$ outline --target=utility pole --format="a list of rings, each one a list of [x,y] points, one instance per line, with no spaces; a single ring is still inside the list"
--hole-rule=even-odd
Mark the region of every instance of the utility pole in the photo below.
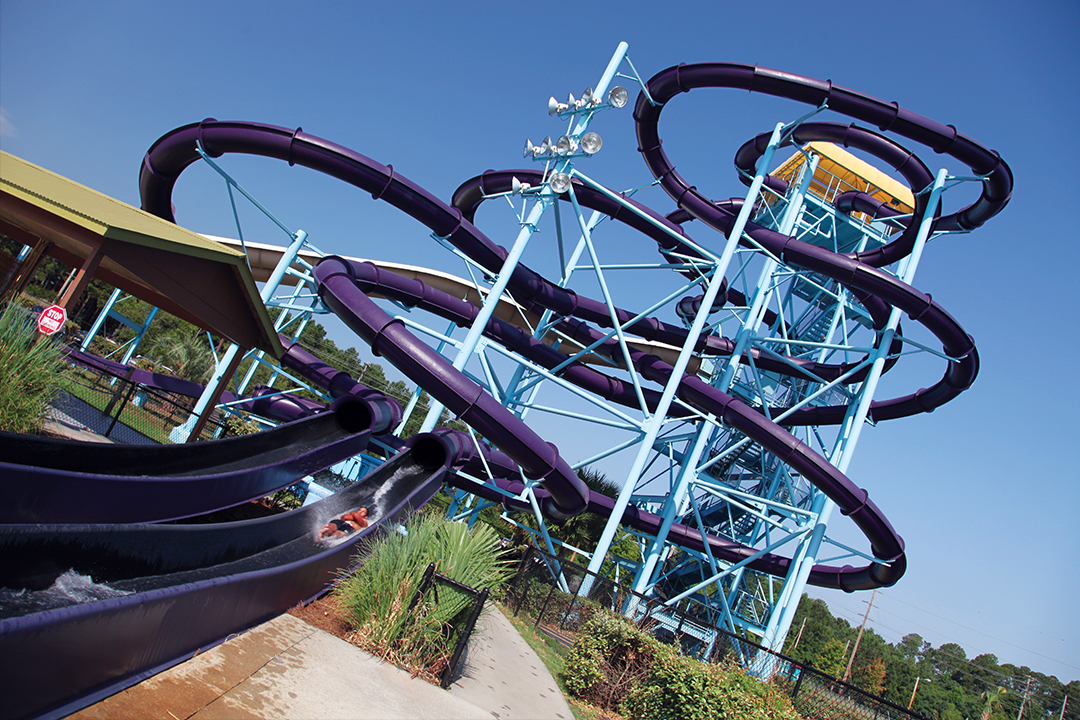
[[[919,684],[922,679],[921,676],[917,676],[912,695],[907,706],[908,710],[911,710],[917,691]],[[930,679],[926,679],[927,683],[932,681]]]
[[[870,600],[856,640],[843,677],[843,681],[848,681],[851,675],[853,662],[861,640],[869,614],[876,596],[877,588],[875,588]]]
[[[802,633],[805,627],[806,621],[806,617],[804,617],[796,638],[793,645],[788,651],[788,653],[794,652],[798,645],[801,638]]]
[[[1029,692],[1029,688],[1033,678],[1029,676],[1025,684],[1025,688],[1020,709],[1018,713],[1017,720],[1021,720],[1023,712]]]

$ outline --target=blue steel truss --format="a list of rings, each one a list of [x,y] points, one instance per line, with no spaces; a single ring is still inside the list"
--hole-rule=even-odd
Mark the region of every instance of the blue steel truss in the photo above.
[[[601,243],[606,216],[587,212],[578,201],[573,180],[611,198],[632,214],[640,210],[578,169],[582,143],[595,115],[613,106],[599,101],[574,104],[551,102],[552,114],[569,123],[565,146],[527,144],[526,154],[543,166],[543,183],[489,196],[511,203],[519,229],[500,272],[495,277],[439,237],[432,238],[462,260],[469,281],[486,299],[471,328],[446,327],[398,305],[396,317],[454,359],[452,363],[524,419],[572,427],[576,437],[551,436],[574,469],[597,466],[623,487],[597,547],[568,549],[589,558],[589,570],[631,573],[634,590],[695,610],[705,620],[780,650],[813,564],[878,559],[830,534],[834,503],[775,456],[716,417],[680,401],[675,390],[687,372],[777,419],[804,406],[846,406],[847,413],[841,426],[791,428],[791,432],[844,472],[850,463],[900,323],[895,309],[885,327],[875,331],[863,306],[835,281],[792,266],[753,243],[743,230],[750,221],[838,252],[862,251],[884,245],[896,226],[860,215],[840,213],[830,202],[843,189],[847,180],[822,169],[814,146],[799,147],[783,168],[790,182],[783,195],[770,190],[763,180],[775,167],[776,151],[810,115],[776,126],[729,235],[678,239],[693,249],[693,257],[670,253],[657,263],[626,256],[619,243]],[[618,405],[578,388],[559,375],[484,337],[482,331],[500,303],[510,301],[508,281],[529,250],[557,269],[561,287],[588,286],[581,294],[602,298],[612,320],[604,338],[618,343],[622,361],[593,353],[600,341],[585,346],[562,333],[553,311],[534,317],[522,312],[517,322],[538,338],[579,360],[599,365],[633,385],[639,406]],[[326,312],[312,290],[310,274],[292,267],[307,236],[278,225],[291,237],[291,247],[263,294],[267,304],[284,307],[277,328],[297,336],[312,313]],[[794,560],[786,577],[767,576],[746,566],[672,544],[666,535],[674,522],[735,541],[760,553],[784,553]],[[806,373],[781,374],[757,367],[754,357],[860,363],[832,382]],[[647,381],[631,370],[631,346],[662,355],[674,370],[651,407],[644,398]],[[682,321],[688,332],[681,347],[661,346],[635,337],[628,327],[649,316]],[[589,98],[603,98],[616,78],[623,77],[648,90],[628,59],[626,43],[620,45]],[[624,510],[631,505],[661,516],[665,523],[654,537],[620,526]],[[555,544],[529,481],[520,497],[533,507],[536,528],[525,528],[540,546],[554,554]],[[910,255],[886,270],[910,284],[932,224],[926,219]],[[447,516],[472,522],[490,502],[458,490]],[[706,358],[696,351],[699,339],[713,333],[736,341],[731,357]],[[605,564],[615,541],[631,537],[636,556]],[[932,188],[928,207],[935,207],[950,178],[942,170]],[[291,294],[274,294],[285,272],[299,274]],[[554,220],[554,242],[534,240],[541,223]],[[744,304],[716,303],[728,286],[740,290]],[[421,430],[433,428],[444,408],[433,402]],[[905,353],[936,353],[917,341],[905,344]],[[626,272],[640,276],[626,302]],[[580,442],[584,427],[597,429],[595,442]],[[632,308],[636,317],[620,323],[617,308]],[[204,156],[228,181],[230,194],[240,187]],[[702,310],[686,313],[687,302]]]
[[[739,247],[747,220],[841,253],[880,248],[897,229],[894,224],[838,211],[830,201],[843,190],[877,190],[872,186],[847,187],[848,180],[819,168],[819,156],[812,146],[801,147],[783,167],[792,181],[783,195],[764,185],[764,176],[772,171],[774,151],[812,113],[789,124],[778,124],[747,193],[735,229],[725,238],[696,245],[697,257],[631,265],[636,269],[667,273],[693,271],[695,278],[649,302],[637,298],[639,315],[626,323],[617,322],[616,303],[606,281],[615,271],[632,267],[623,257],[602,258],[595,236],[601,218],[582,209],[569,189],[572,211],[556,218],[561,286],[572,287],[576,274],[587,275],[606,303],[613,321],[607,338],[618,340],[629,368],[627,346],[639,342],[626,328],[641,317],[666,316],[679,302],[697,294],[700,308],[712,308],[725,280],[745,296],[746,304],[682,316],[689,333],[681,348],[668,348],[675,370],[656,408],[647,411],[643,398],[638,412],[588,396],[552,372],[531,364],[479,336],[479,319],[454,362],[520,415],[542,413],[622,430],[628,437],[570,462],[577,469],[629,451],[634,459],[620,480],[623,488],[599,544],[590,553],[589,571],[600,573],[617,537],[635,537],[633,589],[697,611],[706,620],[780,650],[813,564],[881,560],[828,534],[835,503],[771,453],[715,417],[680,404],[674,389],[685,370],[780,421],[771,408],[786,408],[785,414],[806,406],[847,406],[847,416],[840,427],[796,427],[790,431],[844,472],[849,465],[898,328],[899,312],[894,311],[885,329],[875,332],[863,306],[835,281],[789,265],[750,242]],[[666,532],[675,521],[765,552],[785,554],[795,559],[786,577],[775,577],[667,542]],[[555,170],[609,195],[633,213],[634,207],[587,176],[569,159],[547,169],[548,184],[534,191],[533,205],[516,211],[522,228],[499,277],[506,278],[514,270],[551,202],[550,178]],[[821,362],[858,362],[843,376],[831,382],[805,374],[789,376],[757,368],[755,356],[809,358]],[[620,527],[619,518],[629,504],[660,515],[667,522],[655,538]],[[732,356],[710,360],[695,353],[698,338],[712,332],[737,341]],[[931,228],[928,220],[922,225],[912,254],[885,270],[910,284]],[[541,401],[541,385],[553,385],[583,400],[572,410]],[[570,340],[552,331],[555,319],[548,312],[533,329],[535,336],[565,349]],[[449,516],[472,519],[484,506],[460,492]],[[538,530],[526,529],[550,552],[554,544],[534,497],[530,497]],[[943,169],[927,192],[934,208],[949,178]],[[499,357],[517,361],[505,382],[494,369]],[[933,352],[917,342],[905,345],[904,353]],[[562,243],[572,233],[579,237],[569,254]],[[506,283],[493,285],[489,299],[501,296]],[[668,408],[684,409],[684,419],[670,419]],[[576,358],[587,358],[592,347],[578,347]],[[637,389],[642,381],[633,373],[626,373]],[[623,46],[612,63],[623,61]],[[857,383],[850,379],[868,368]]]

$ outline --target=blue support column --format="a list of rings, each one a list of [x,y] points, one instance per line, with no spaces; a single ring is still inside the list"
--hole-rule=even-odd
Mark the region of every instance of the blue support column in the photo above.
[[[114,289],[109,298],[99,313],[80,346],[81,351],[86,352],[90,345],[93,339],[102,328],[106,319],[114,306],[120,298],[122,292],[118,289]]]
[[[637,454],[622,488],[588,567],[590,573],[598,574],[611,545],[620,522],[643,471],[682,378],[708,317],[708,308],[712,307],[723,284],[724,278],[750,216],[756,198],[764,182],[766,171],[780,142],[783,126],[782,122],[775,127],[747,196],[748,200],[741,209],[719,260],[711,270],[711,276],[701,302],[701,310],[695,317],[672,370],[671,376],[652,415],[647,419],[643,428],[644,434]],[[591,589],[591,583],[582,583],[582,594],[586,595]]]
[[[134,355],[136,350],[144,337],[157,314],[159,309],[156,307],[152,307],[146,319],[137,331],[136,335],[130,342],[127,350],[121,361],[122,363],[127,364]]]
[[[170,432],[170,440],[175,443],[186,442],[202,414],[207,411],[209,402],[223,381],[227,383],[226,371],[233,362],[241,348],[233,342],[221,357],[210,380],[205,387],[192,412],[187,421]],[[284,253],[261,291],[261,299],[265,303],[270,300],[287,271],[306,242],[307,232],[298,229],[292,242]]]
[[[655,580],[655,572],[664,553],[668,535],[676,517],[686,512],[685,506],[691,485],[697,478],[697,467],[702,454],[709,445],[714,428],[710,423],[701,423],[689,454],[683,458],[675,487],[662,512],[663,523],[660,530],[645,553],[644,563],[636,575],[633,586],[634,592],[643,593]],[[718,381],[715,385],[726,392],[729,388],[739,365],[739,360],[745,351],[751,335],[756,332],[762,320],[766,297],[773,287],[771,279],[778,266],[776,260],[768,259],[761,274],[750,310],[737,338],[736,346]],[[808,167],[804,168],[798,187],[785,209],[780,232],[790,234],[802,212],[806,190],[817,166],[818,158],[814,157]],[[753,205],[757,195],[748,195],[743,207]],[[707,315],[710,307],[703,302],[699,314]],[[763,162],[758,171],[767,172],[768,166]]]
[[[797,549],[774,613],[768,623],[762,644],[778,652],[782,649],[811,570],[817,559],[827,526],[836,504],[821,493],[815,500],[816,520],[812,533]],[[869,412],[901,314],[899,309],[893,308],[875,354],[871,370],[860,390],[858,402],[851,405],[833,461],[840,471],[846,473]],[[923,218],[911,253],[901,263],[900,279],[911,284],[933,224],[933,208],[937,207],[947,179],[946,169],[940,169],[930,191],[929,210]]]

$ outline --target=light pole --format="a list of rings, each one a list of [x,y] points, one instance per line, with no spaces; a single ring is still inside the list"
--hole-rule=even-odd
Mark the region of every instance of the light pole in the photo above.
[[[915,697],[920,681],[923,680],[921,677],[917,677],[916,681],[911,698],[907,707],[908,711],[912,708]],[[931,679],[925,679],[926,682],[931,682]]]

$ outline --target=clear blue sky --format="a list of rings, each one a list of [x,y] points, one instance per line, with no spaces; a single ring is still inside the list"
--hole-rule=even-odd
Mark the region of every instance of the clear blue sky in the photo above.
[[[865,432],[849,475],[876,500],[907,540],[910,571],[896,587],[880,592],[870,623],[890,642],[917,631],[936,646],[947,641],[1070,681],[1080,677],[1080,521],[1080,473],[1076,465],[1078,314],[1073,208],[1080,66],[1080,6],[1072,2],[769,3],[719,9],[721,2],[471,3],[468,13],[451,3],[64,2],[1,0],[0,13],[0,148],[137,206],[139,162],[152,141],[176,126],[211,117],[299,126],[394,167],[444,200],[463,181],[489,168],[520,167],[523,140],[559,134],[561,126],[546,116],[546,100],[593,85],[619,40],[629,41],[631,59],[646,78],[678,62],[729,61],[761,64],[824,79],[898,103],[956,128],[1000,152],[1013,168],[1017,187],[1007,211],[976,233],[931,244],[915,282],[954,314],[979,343],[983,371],[972,390],[934,414],[884,424]],[[459,270],[417,225],[353,190],[301,170],[230,157],[228,168],[291,226],[304,228],[322,250]],[[660,123],[669,153],[685,176],[716,198],[742,194],[730,158],[746,138],[805,112],[803,107],[732,91],[681,97]],[[605,149],[581,169],[617,190],[650,181],[636,149],[629,109],[597,118]],[[182,178],[175,199],[180,223],[199,232],[236,236],[222,184],[199,167]],[[857,623],[870,595],[823,594],[835,612]],[[283,239],[251,220],[249,238],[281,243]],[[674,207],[664,196],[650,195],[646,201],[665,213]],[[494,210],[479,218],[494,225]],[[504,245],[511,238],[488,229]]]

